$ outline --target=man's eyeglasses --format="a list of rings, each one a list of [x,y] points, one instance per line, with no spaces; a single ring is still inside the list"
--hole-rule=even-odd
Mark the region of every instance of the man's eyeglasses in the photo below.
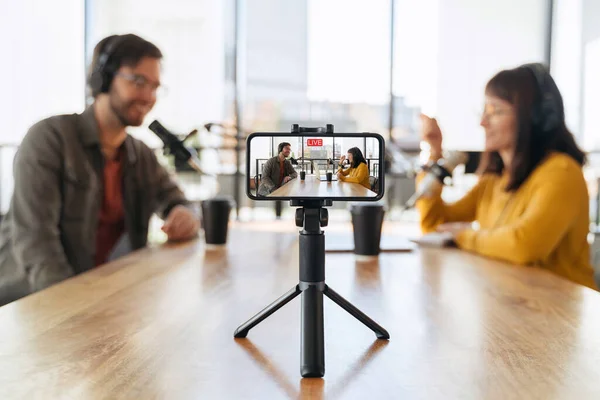
[[[165,95],[167,91],[166,87],[156,82],[152,82],[143,76],[138,74],[132,74],[128,73],[118,72],[116,75],[120,76],[126,80],[132,83],[137,90],[149,90],[153,93],[163,96]]]

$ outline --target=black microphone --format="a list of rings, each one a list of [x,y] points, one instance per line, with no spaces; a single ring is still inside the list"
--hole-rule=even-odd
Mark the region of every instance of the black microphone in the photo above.
[[[193,155],[191,151],[184,146],[183,142],[178,139],[177,136],[170,132],[156,120],[149,125],[149,129],[153,132],[160,138],[164,145],[169,151],[178,161],[187,163],[191,167],[197,172],[202,175],[206,175],[204,171],[201,169],[199,160]]]

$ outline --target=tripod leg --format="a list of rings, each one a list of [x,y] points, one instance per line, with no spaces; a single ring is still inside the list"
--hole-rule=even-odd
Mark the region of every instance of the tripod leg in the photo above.
[[[307,288],[302,291],[301,336],[301,373],[302,377],[323,377],[325,372],[324,347],[324,328],[323,305],[323,286],[322,282],[320,287],[314,284],[309,284]]]
[[[302,292],[297,284],[295,287],[269,305],[249,320],[237,328],[234,334],[234,338],[245,338],[250,330],[279,309],[289,302]]]
[[[374,331],[378,339],[389,339],[390,337],[388,332],[365,314],[348,301],[341,296],[327,285],[325,285],[324,294],[337,304],[373,331]]]

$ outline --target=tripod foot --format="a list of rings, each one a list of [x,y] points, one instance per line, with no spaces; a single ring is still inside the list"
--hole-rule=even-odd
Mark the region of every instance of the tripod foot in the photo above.
[[[234,334],[234,338],[245,338],[250,330],[279,309],[292,300],[302,292],[297,284],[296,286],[279,298],[265,308],[246,322],[237,328]]]
[[[348,301],[341,296],[327,285],[325,285],[324,294],[328,297],[334,302],[353,316],[373,331],[376,335],[378,339],[390,339],[389,333],[382,327],[374,321]]]

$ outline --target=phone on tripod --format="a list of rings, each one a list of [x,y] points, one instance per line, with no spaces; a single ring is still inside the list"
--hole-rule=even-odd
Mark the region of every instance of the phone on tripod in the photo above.
[[[246,190],[248,197],[254,200],[298,200],[373,201],[380,200],[384,194],[384,168],[385,142],[381,135],[374,133],[334,133],[332,125],[326,128],[293,128],[291,132],[256,132],[248,136],[246,149],[247,175]]]
[[[334,200],[350,200],[373,201],[378,200],[383,196],[384,178],[383,162],[384,142],[380,135],[372,133],[355,133],[333,134],[333,124],[323,128],[301,128],[294,123],[291,133],[252,133],[247,140],[247,193],[250,198],[258,200],[290,200],[290,205],[297,207],[295,217],[296,226],[304,228],[299,232],[299,282],[290,290],[237,328],[234,334],[234,338],[245,338],[250,330],[296,297],[302,295],[301,331],[301,353],[300,368],[302,377],[323,377],[325,372],[323,296],[327,297],[372,330],[379,339],[387,340],[391,337],[386,330],[335,291],[325,283],[325,237],[321,227],[327,226],[329,218],[326,206],[331,206]],[[348,167],[344,167],[345,158],[350,162]],[[337,180],[333,179],[334,172]]]

